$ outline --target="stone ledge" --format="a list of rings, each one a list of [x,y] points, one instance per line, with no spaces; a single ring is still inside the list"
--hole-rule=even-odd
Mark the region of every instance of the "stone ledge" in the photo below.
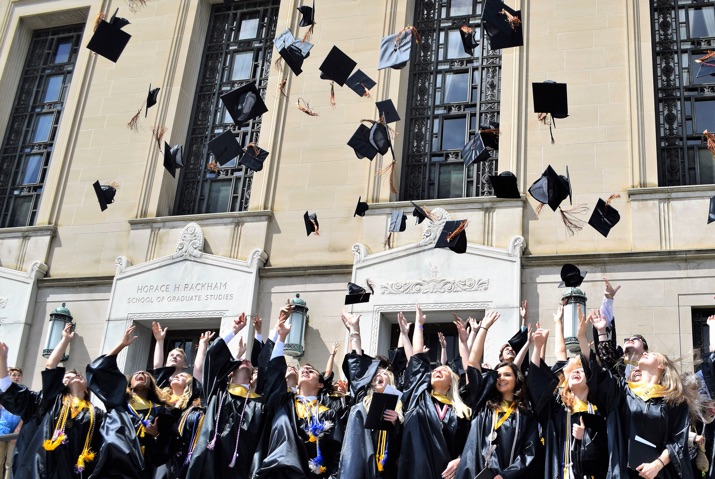
[[[612,264],[658,262],[677,262],[701,260],[715,260],[715,250],[705,249],[692,250],[662,250],[631,252],[594,253],[540,255],[532,256],[525,254],[522,258],[522,267],[543,266],[549,266],[568,263],[577,264]]]
[[[314,266],[275,267],[265,267],[259,269],[259,277],[264,278],[286,277],[303,276],[334,275],[352,275],[353,265],[327,265],[319,266]]]
[[[687,186],[661,187],[634,188],[626,190],[630,201],[643,201],[667,199],[679,199],[702,198],[712,196],[715,192],[715,185],[691,185]]]
[[[80,278],[76,277],[63,277],[53,278],[51,277],[39,279],[37,282],[38,288],[63,287],[77,287],[100,286],[109,286],[111,289],[115,276],[97,276],[95,277],[84,277]]]
[[[260,210],[254,211],[202,214],[158,217],[150,218],[132,219],[128,220],[131,229],[144,229],[158,226],[163,227],[182,227],[191,222],[196,222],[202,226],[209,225],[232,224],[244,222],[256,222],[267,221],[274,216],[271,210]]]
[[[497,208],[523,208],[525,203],[525,198],[523,194],[520,199],[502,199],[494,197],[478,197],[439,199],[421,200],[414,200],[416,204],[430,208],[439,207],[449,210],[479,210]],[[370,203],[370,208],[365,215],[377,215],[384,214],[394,209],[409,208],[413,207],[410,201],[396,201],[394,202]]]
[[[27,226],[23,227],[1,228],[0,231],[0,239],[20,238],[24,237],[45,236],[54,237],[58,231],[55,225],[45,225],[43,226]]]

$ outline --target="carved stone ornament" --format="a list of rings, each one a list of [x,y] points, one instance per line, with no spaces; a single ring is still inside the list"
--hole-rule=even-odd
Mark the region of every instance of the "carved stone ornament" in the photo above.
[[[381,290],[381,294],[413,294],[436,293],[453,293],[479,291],[487,291],[489,287],[489,280],[469,278],[461,279],[445,279],[439,277],[437,265],[430,261],[430,277],[423,280],[399,282],[388,282],[380,285]]]
[[[423,223],[423,235],[421,241],[419,242],[419,246],[423,246],[436,243],[439,236],[445,223],[446,222],[452,219],[449,213],[442,208],[437,207],[431,210],[432,221],[426,220]]]
[[[0,309],[4,309],[6,307],[8,300],[8,298],[4,297],[0,297]]]
[[[118,256],[115,261],[115,275],[118,275],[124,272],[127,268],[131,266],[131,262],[127,257],[123,256]]]
[[[192,222],[185,226],[180,235],[177,245],[176,251],[172,256],[172,258],[188,257],[199,258],[203,254],[204,242],[204,236],[201,227],[196,223]]]

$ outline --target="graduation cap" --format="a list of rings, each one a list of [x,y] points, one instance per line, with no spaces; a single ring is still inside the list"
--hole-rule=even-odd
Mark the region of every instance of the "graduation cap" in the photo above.
[[[480,42],[479,36],[480,30],[476,30],[469,26],[465,24],[460,27],[459,30],[460,37],[465,51],[468,55],[473,56],[474,52],[474,48],[478,47]]]
[[[488,125],[480,125],[479,130],[483,142],[486,147],[491,148],[498,151],[499,147],[499,123],[490,121]]]
[[[560,288],[569,287],[577,287],[581,285],[587,273],[585,270],[582,275],[580,269],[576,266],[572,264],[563,264],[560,275],[562,280],[558,287]]]
[[[370,120],[372,124],[369,130],[369,143],[376,151],[382,155],[385,155],[390,150],[391,146],[390,134],[386,125],[380,122],[377,122]]]
[[[404,68],[410,59],[413,36],[418,44],[420,40],[419,34],[413,26],[408,26],[399,32],[383,38],[381,42],[378,69],[379,70],[387,68],[398,69]]]
[[[345,305],[369,302],[370,297],[372,293],[368,293],[366,289],[352,282],[347,282],[348,293],[345,298]],[[373,294],[374,292],[368,282],[368,286]]]
[[[563,83],[557,83],[550,80],[540,83],[532,83],[532,88],[535,113],[548,113],[554,118],[568,118],[567,84]]]
[[[489,40],[491,49],[494,50],[515,47],[523,45],[523,36],[521,16],[521,11],[516,11],[509,7],[499,0],[487,0],[484,6],[482,16],[482,20],[486,25],[486,30]]]
[[[304,27],[311,26],[315,24],[315,5],[314,1],[312,7],[304,5],[297,8],[301,15],[299,26]]]
[[[489,159],[490,155],[486,148],[482,139],[481,134],[477,133],[470,140],[463,148],[461,152],[461,157],[464,161],[465,167],[468,167],[477,161],[483,161]]]
[[[346,85],[357,94],[362,97],[370,97],[370,91],[377,83],[361,70],[357,69],[346,81]]]
[[[605,201],[599,198],[596,206],[588,222],[589,226],[590,225],[605,237],[607,237],[610,231],[620,220],[620,215],[618,211],[610,205],[612,200],[621,196],[619,195],[612,195]]]
[[[708,51],[704,56],[695,60],[695,62],[699,64],[699,68],[695,78],[700,78],[706,76],[711,76],[715,75],[715,51]]]
[[[306,229],[307,236],[310,236],[311,233],[315,233],[316,236],[319,236],[319,225],[317,215],[317,213],[310,214],[307,210],[304,215],[304,221]]]
[[[145,115],[145,119],[148,113],[148,109],[156,104],[158,96],[160,89],[159,87],[152,89],[150,84],[148,92],[146,102]]]
[[[108,206],[106,205],[113,203],[116,192],[116,188],[111,185],[101,185],[99,181],[94,181],[93,186],[95,193],[100,205],[101,211],[105,211]]]
[[[456,220],[454,221],[446,221],[435,244],[435,248],[447,248],[459,254],[466,252],[467,246],[467,239],[466,232],[467,220]]]
[[[226,130],[220,135],[209,142],[208,146],[218,163],[222,166],[238,156],[243,154],[244,151],[238,143],[231,130]]]
[[[400,121],[400,117],[391,99],[387,99],[382,101],[376,102],[376,106],[380,114],[380,116],[384,116],[386,125],[387,124],[395,122]]]
[[[565,177],[557,174],[550,165],[549,165],[540,178],[534,182],[528,190],[531,196],[541,203],[549,205],[554,212],[567,197],[571,202],[571,187],[569,174],[567,166],[567,176]]]
[[[313,44],[306,41],[296,40],[289,28],[275,38],[274,43],[281,57],[296,76],[302,74],[302,65],[304,61],[310,54]]]
[[[183,167],[183,161],[182,156],[183,152],[182,145],[176,145],[172,147],[166,142],[164,142],[164,158],[163,165],[166,170],[170,173],[172,177],[175,177],[175,173],[177,168]]]
[[[406,226],[407,216],[400,210],[394,210],[391,215],[388,231],[391,233],[394,232],[403,232],[406,230]]]
[[[370,128],[364,124],[361,124],[346,144],[355,150],[356,156],[360,159],[367,157],[368,159],[373,160],[379,151],[370,143]]]
[[[709,224],[715,221],[715,196],[714,196],[710,198],[709,210],[708,217],[708,224]]]
[[[117,16],[118,8],[108,23],[101,19],[89,42],[87,48],[111,61],[116,63],[128,43],[131,35],[123,31],[122,27],[128,25],[129,21]]]
[[[423,219],[428,219],[432,220],[431,212],[425,208],[420,206],[416,204],[412,201],[409,202],[414,206],[413,217],[416,217],[416,224],[420,224],[425,220]]]
[[[251,82],[222,95],[220,97],[228,112],[236,125],[239,126],[269,111],[268,110],[255,83]]]
[[[362,202],[361,200],[361,196],[360,196],[357,203],[353,217],[358,216],[364,217],[365,216],[365,212],[369,210],[369,206],[367,202]]]
[[[253,171],[262,171],[264,162],[269,154],[269,152],[260,148],[255,143],[250,143],[239,160],[239,164],[241,164]]]
[[[320,79],[329,80],[333,81],[342,87],[350,76],[357,63],[353,60],[336,46],[334,45],[319,68],[321,72]]]
[[[489,178],[494,191],[494,195],[498,198],[513,199],[517,199],[521,198],[517,183],[517,178],[511,171],[505,171],[497,175],[490,175]]]

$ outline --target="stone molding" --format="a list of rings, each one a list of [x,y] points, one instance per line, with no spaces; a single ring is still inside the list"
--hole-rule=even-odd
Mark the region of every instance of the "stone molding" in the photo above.
[[[192,222],[184,227],[179,237],[175,253],[170,256],[174,259],[185,257],[198,258],[202,257],[204,246],[204,237],[202,229],[197,223]]]

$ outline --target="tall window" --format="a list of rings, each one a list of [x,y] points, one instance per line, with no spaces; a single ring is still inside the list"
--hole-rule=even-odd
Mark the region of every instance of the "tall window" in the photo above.
[[[460,154],[462,148],[482,125],[499,120],[501,56],[500,50],[491,51],[485,31],[479,36],[483,39],[472,57],[464,52],[458,28],[466,23],[478,32],[482,29],[480,21],[484,0],[416,0],[415,25],[421,35],[421,42],[413,49],[407,115],[402,171],[401,196],[402,200],[483,196],[493,193],[486,177],[496,172],[497,152],[488,160],[466,168]]]
[[[260,1],[240,1],[229,5],[219,4],[213,6],[194,103],[186,150],[175,207],[175,214],[217,213],[246,210],[249,202],[253,173],[233,160],[222,167],[216,169],[213,157],[208,150],[208,142],[226,130],[231,128],[237,140],[244,148],[251,142],[258,143],[261,126],[261,118],[254,119],[240,128],[234,126],[230,116],[219,99],[222,94],[250,82],[256,82],[259,90],[264,97],[269,74],[280,0],[264,0]]]
[[[72,78],[84,25],[64,27],[35,31],[32,38],[0,153],[0,228],[34,225],[42,193],[67,92]]]
[[[707,318],[715,313],[715,312],[712,308],[704,309],[693,308],[692,313],[693,350],[699,350],[702,358],[710,352],[709,331],[709,327],[707,324]]]
[[[658,0],[652,2],[655,78],[659,171],[659,186],[667,186],[715,183],[715,163],[702,138],[702,132],[707,129],[711,131],[715,130],[715,76],[696,78],[699,67],[695,60],[705,55],[708,50],[715,50],[715,0]]]

